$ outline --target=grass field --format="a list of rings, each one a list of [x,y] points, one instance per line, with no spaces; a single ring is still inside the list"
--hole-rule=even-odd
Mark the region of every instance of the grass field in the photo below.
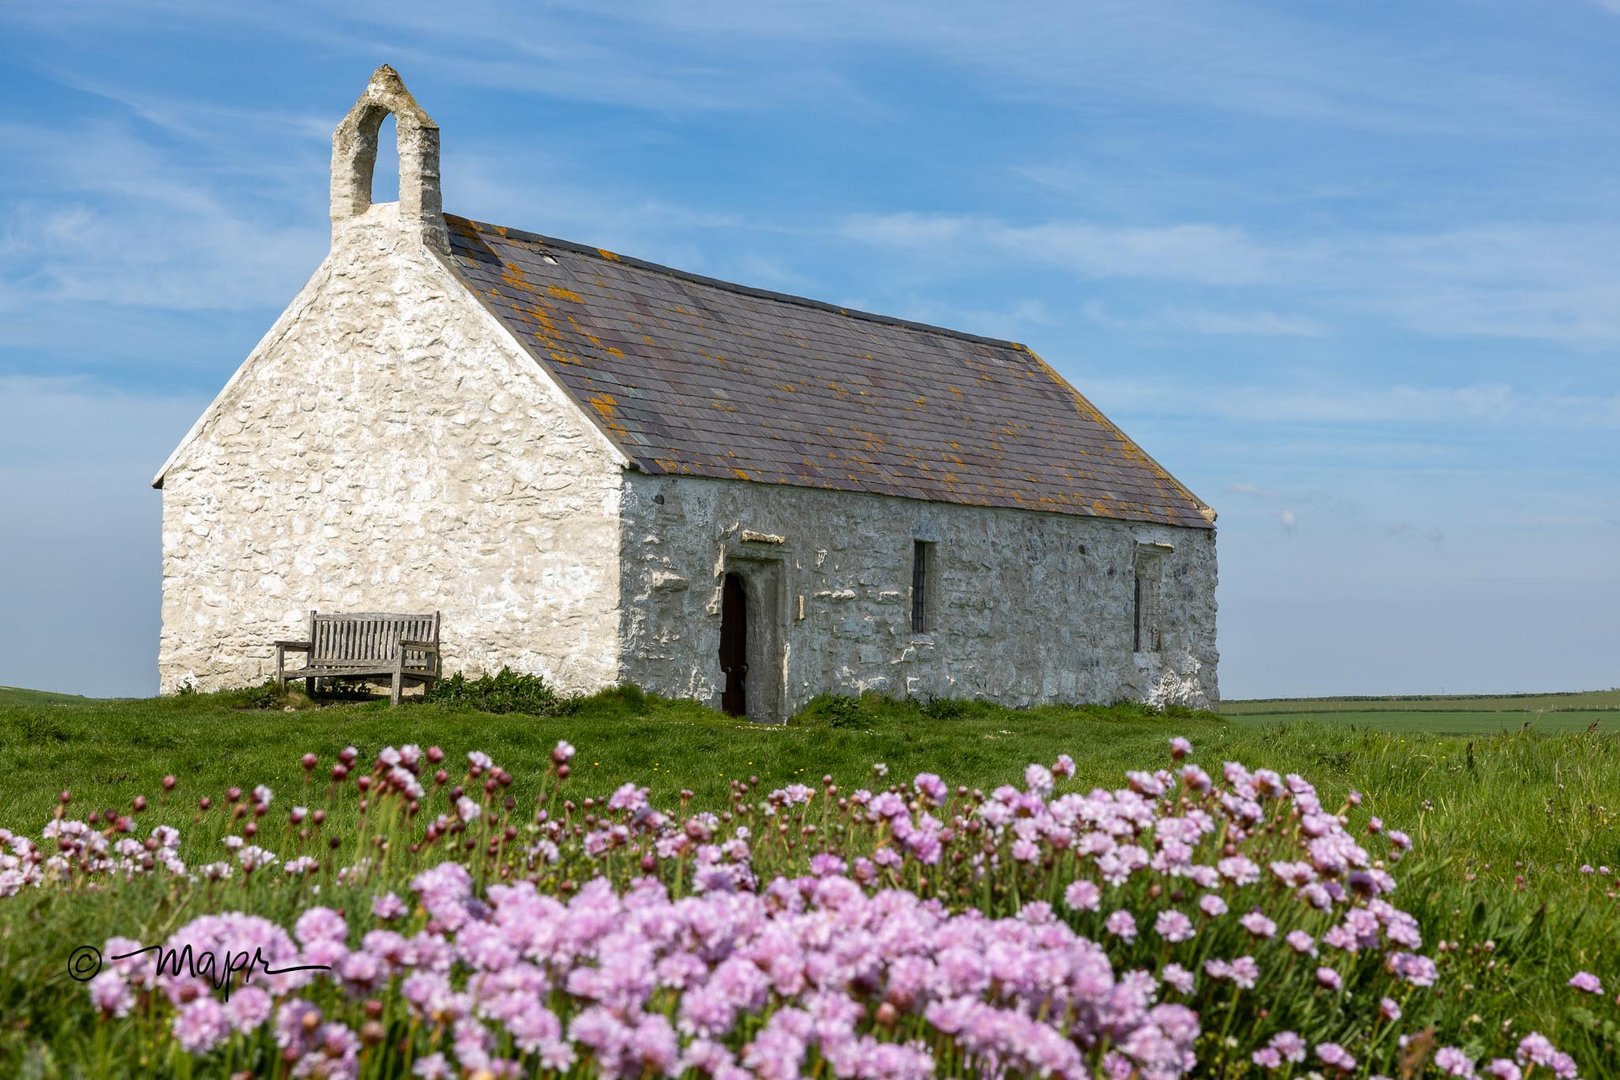
[[[1221,715],[1246,723],[1284,724],[1307,720],[1326,720],[1359,729],[1451,735],[1478,735],[1527,730],[1542,734],[1595,730],[1612,733],[1620,731],[1620,689],[1578,693],[1483,696],[1361,697],[1249,700],[1222,703]]]
[[[1080,785],[1119,786],[1126,770],[1163,766],[1168,736],[1186,736],[1211,772],[1226,760],[1308,776],[1329,806],[1358,790],[1361,813],[1412,834],[1416,850],[1400,867],[1398,903],[1421,919],[1426,940],[1465,943],[1450,964],[1462,973],[1436,1007],[1439,1020],[1489,1043],[1493,1025],[1540,1030],[1577,1055],[1588,1076],[1620,1076],[1620,1005],[1574,1000],[1564,982],[1579,967],[1620,984],[1620,909],[1613,876],[1579,873],[1581,865],[1620,867],[1620,703],[1616,694],[1459,699],[1235,702],[1211,713],[1153,714],[1134,707],[1009,710],[970,702],[931,708],[874,698],[820,704],[781,729],[754,726],[691,704],[656,700],[632,691],[599,694],[566,716],[497,715],[415,703],[392,711],[382,701],[287,709],[253,693],[133,700],[91,700],[0,687],[0,826],[37,837],[62,790],[72,790],[73,811],[129,806],[136,795],[153,797],[148,823],[173,820],[196,861],[219,856],[220,815],[197,823],[196,798],[266,783],[287,803],[310,798],[299,757],[313,751],[325,763],[350,744],[367,760],[386,744],[441,744],[453,757],[482,749],[519,778],[512,791],[521,806],[559,738],[575,744],[573,796],[606,795],[628,780],[649,786],[654,804],[670,806],[689,788],[695,807],[725,808],[730,779],[757,776],[767,788],[832,776],[845,790],[870,782],[873,763],[883,761],[896,778],[937,771],[950,783],[982,787],[1020,783],[1025,764],[1073,755]],[[81,988],[65,979],[61,963],[75,945],[115,933],[146,939],[175,924],[174,895],[156,887],[61,897],[0,897],[0,1073],[70,1071],[95,1024]],[[157,798],[165,774],[178,779],[166,804]],[[1489,939],[1491,955],[1466,950]]]

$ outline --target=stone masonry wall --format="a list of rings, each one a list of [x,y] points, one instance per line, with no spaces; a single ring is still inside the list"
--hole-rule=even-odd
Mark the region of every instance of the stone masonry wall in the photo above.
[[[749,665],[750,714],[775,721],[823,691],[994,699],[1014,706],[1055,701],[1110,702],[1123,699],[1199,704],[1216,703],[1215,589],[1217,572],[1214,531],[719,480],[627,474],[623,506],[623,678],[660,693],[719,703],[720,589],[728,569],[775,583],[782,690],[776,703],[755,703],[756,671]],[[933,541],[930,632],[910,632],[913,541]],[[1139,558],[1143,564],[1148,618],[1160,631],[1159,649],[1134,650],[1134,579]],[[760,613],[750,606],[750,634]]]
[[[160,688],[169,693],[188,681],[205,690],[254,683],[274,673],[273,639],[305,638],[311,611],[443,611],[442,638],[447,670],[540,672],[567,690],[595,690],[617,679],[619,506],[622,458],[423,245],[419,231],[400,227],[395,204],[378,204],[339,227],[327,260],[178,451],[162,478],[164,509]]]

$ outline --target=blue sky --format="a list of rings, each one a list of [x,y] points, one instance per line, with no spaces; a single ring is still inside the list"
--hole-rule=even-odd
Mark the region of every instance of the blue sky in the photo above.
[[[379,62],[392,63],[443,129],[445,206],[453,212],[611,248],[702,273],[1029,343],[1220,513],[1222,679],[1225,695],[1553,690],[1620,685],[1620,50],[1620,0],[1417,0],[1389,5],[1069,0],[1060,3],[748,2],[445,4],[245,4],[68,2],[0,7],[0,478],[8,494],[0,535],[6,616],[0,623],[0,683],[112,695],[156,690],[160,498],[149,477],[325,253],[329,134]]]

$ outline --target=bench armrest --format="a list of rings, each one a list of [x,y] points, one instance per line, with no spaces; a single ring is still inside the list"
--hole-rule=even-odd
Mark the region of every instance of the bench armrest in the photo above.
[[[436,654],[439,650],[439,646],[435,643],[426,641],[410,640],[402,639],[399,643],[401,647],[417,651],[427,652]]]
[[[309,652],[312,646],[310,642],[306,641],[287,641],[279,640],[272,643],[279,649],[286,651],[296,651]]]

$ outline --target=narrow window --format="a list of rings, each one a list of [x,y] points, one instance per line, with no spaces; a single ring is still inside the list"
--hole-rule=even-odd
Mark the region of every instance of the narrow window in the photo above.
[[[1174,549],[1167,543],[1140,543],[1134,560],[1133,589],[1133,650],[1138,653],[1163,651],[1161,597],[1165,559]]]
[[[929,549],[932,545],[925,541],[914,541],[913,549],[911,629],[914,634],[927,632],[929,616],[927,600],[929,581]]]
[[[1133,628],[1133,651],[1142,652],[1143,606],[1142,602],[1143,598],[1142,578],[1139,566],[1134,576]]]

